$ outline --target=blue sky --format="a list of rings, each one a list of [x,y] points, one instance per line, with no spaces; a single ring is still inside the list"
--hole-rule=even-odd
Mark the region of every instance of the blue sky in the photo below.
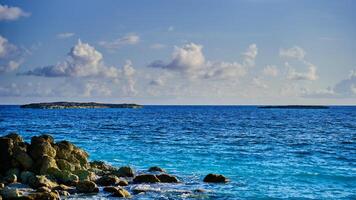
[[[31,102],[67,100],[77,101],[122,102],[132,102],[146,104],[356,104],[356,28],[355,17],[356,2],[351,0],[331,1],[326,0],[314,1],[278,0],[204,1],[200,0],[158,1],[20,1],[1,1],[0,16],[0,104],[18,104]]]

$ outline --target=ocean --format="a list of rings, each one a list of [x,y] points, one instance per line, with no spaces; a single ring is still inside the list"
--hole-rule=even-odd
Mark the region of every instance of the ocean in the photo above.
[[[160,166],[184,182],[180,184],[158,184],[141,186],[151,188],[152,192],[142,195],[136,195],[131,199],[330,199],[356,199],[356,107],[348,107],[336,106],[329,109],[260,109],[255,106],[146,106],[141,109],[75,109],[53,110],[22,109],[17,106],[0,106],[0,136],[13,131],[17,132],[28,142],[33,135],[50,134],[57,140],[68,140],[90,153],[90,160],[103,160],[115,166],[131,165],[139,172],[146,170],[151,166]],[[206,184],[201,180],[209,173],[223,174],[231,181],[226,184]],[[76,196],[70,198],[106,199],[106,196]],[[186,192],[201,188],[208,192],[198,195]]]

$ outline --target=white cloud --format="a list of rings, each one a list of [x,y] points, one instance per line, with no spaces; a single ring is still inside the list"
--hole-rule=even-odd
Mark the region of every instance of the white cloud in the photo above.
[[[306,53],[301,47],[295,46],[294,47],[287,49],[280,49],[280,52],[279,53],[280,57],[287,58],[292,58],[296,59],[303,60],[306,54]]]
[[[279,72],[278,68],[276,66],[272,65],[267,65],[263,70],[263,74],[268,76],[272,76],[273,77],[278,76]]]
[[[107,86],[102,83],[95,81],[89,81],[84,84],[84,87],[82,95],[85,97],[91,97],[100,96],[98,97],[107,96],[111,96],[112,92]]]
[[[140,39],[140,37],[138,35],[134,34],[127,34],[126,36],[119,38],[113,41],[100,41],[99,44],[105,48],[113,50],[113,49],[117,49],[123,46],[128,45],[134,45],[139,43]]]
[[[264,83],[257,77],[255,77],[256,78],[253,78],[252,82],[254,86],[255,84],[255,86],[263,89],[267,89],[269,87]]]
[[[6,5],[1,5],[0,3],[0,21],[10,21],[19,19],[21,17],[25,17],[30,16],[30,13],[28,13],[22,10],[21,8],[17,7],[10,7]]]
[[[17,70],[24,60],[24,55],[26,54],[25,50],[14,45],[10,43],[7,39],[0,35],[0,74],[2,73],[9,72]]]
[[[129,60],[128,59],[123,67],[123,74],[125,75],[127,82],[127,84],[123,89],[124,92],[129,95],[135,95],[137,94],[137,90],[135,88],[136,81],[134,80],[134,76],[136,72],[136,71],[132,65],[132,62]]]
[[[285,64],[288,69],[289,67],[287,78],[290,80],[305,80],[314,81],[318,79],[317,70],[316,66],[312,64],[305,61],[304,63],[308,66],[308,71],[303,73],[301,72],[297,72],[293,67],[292,68],[288,62],[286,63]]]
[[[36,68],[21,74],[22,75],[29,75],[51,77],[95,77],[118,78],[120,73],[118,69],[112,66],[106,66],[103,62],[103,58],[102,54],[93,47],[86,43],[83,43],[79,40],[77,44],[71,49],[66,60],[57,64],[43,67]]]
[[[213,78],[220,79],[235,78],[240,77],[246,75],[248,68],[254,66],[255,60],[258,50],[255,44],[250,45],[246,52],[243,55],[243,60],[242,64],[237,62],[219,62],[207,61],[202,51],[203,46],[198,44],[193,43],[189,43],[179,47],[175,47],[172,56],[171,60],[168,64],[160,60],[155,61],[150,64],[149,67],[166,69],[179,72],[191,78]]]
[[[69,32],[64,32],[66,33],[61,33],[57,34],[57,38],[62,39],[64,39],[72,37],[76,34],[75,33]]]

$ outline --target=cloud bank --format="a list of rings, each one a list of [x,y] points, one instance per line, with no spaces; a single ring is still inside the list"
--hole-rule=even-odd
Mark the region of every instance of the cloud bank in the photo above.
[[[4,37],[0,35],[0,74],[3,73],[14,71],[18,69],[24,60],[24,57],[26,53],[26,49],[20,48],[11,43]]]
[[[19,19],[21,17],[26,17],[30,16],[30,13],[28,13],[22,10],[21,8],[17,7],[12,7],[5,5],[1,5],[0,3],[0,21],[11,21]]]

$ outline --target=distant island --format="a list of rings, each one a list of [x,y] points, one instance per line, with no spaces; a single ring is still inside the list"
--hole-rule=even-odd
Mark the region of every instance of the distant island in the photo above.
[[[281,105],[273,106],[269,105],[271,106],[260,106],[257,108],[267,109],[271,109],[275,108],[280,109],[326,109],[330,108],[328,106],[316,105]]]
[[[88,102],[48,102],[46,103],[34,103],[22,105],[19,107],[23,108],[40,109],[64,109],[83,108],[140,108],[144,107],[142,105],[134,104],[108,104],[104,103]]]

